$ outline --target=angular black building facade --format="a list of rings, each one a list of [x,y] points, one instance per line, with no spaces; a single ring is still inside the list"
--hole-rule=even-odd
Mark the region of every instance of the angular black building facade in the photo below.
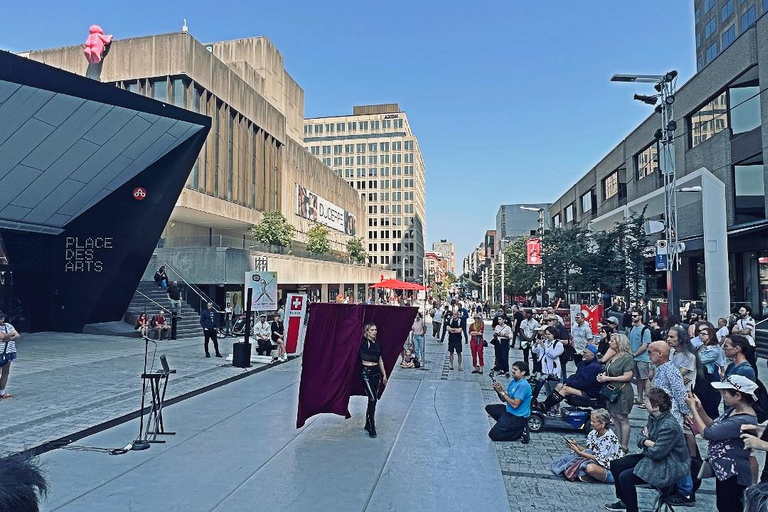
[[[85,324],[121,320],[210,129],[210,118],[20,57],[0,50],[0,262],[0,306],[19,329],[80,332]]]

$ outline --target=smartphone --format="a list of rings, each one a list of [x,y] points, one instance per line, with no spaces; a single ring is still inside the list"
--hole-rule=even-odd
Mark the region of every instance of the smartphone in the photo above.
[[[489,375],[492,381],[492,382],[496,382],[496,381],[495,377],[493,373],[490,373]]]
[[[563,440],[567,443],[569,443],[571,440],[568,438],[564,436],[562,436]]]

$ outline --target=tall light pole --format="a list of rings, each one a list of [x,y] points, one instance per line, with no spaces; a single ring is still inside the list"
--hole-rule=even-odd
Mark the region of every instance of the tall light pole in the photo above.
[[[505,280],[504,253],[502,252],[500,256],[500,277],[501,299],[501,303],[504,304],[505,302]]]
[[[636,75],[616,74],[611,77],[611,82],[646,83],[653,83],[657,94],[648,96],[635,94],[634,99],[650,105],[655,105],[655,112],[661,115],[661,128],[655,132],[655,137],[660,145],[659,156],[659,166],[664,178],[664,212],[665,236],[667,242],[669,257],[667,265],[667,295],[669,306],[669,314],[679,315],[679,302],[678,279],[680,246],[678,244],[677,217],[677,191],[675,165],[674,138],[674,132],[677,127],[674,117],[673,105],[675,100],[676,84],[678,72],[674,70],[662,75]]]
[[[495,301],[495,267],[492,263],[491,266],[491,298],[492,302]]]
[[[544,219],[544,208],[539,208],[523,206],[520,206],[520,209],[528,211],[533,211],[538,213],[538,225],[539,223],[538,233],[540,241],[540,249],[543,254]],[[542,260],[539,264],[540,266],[541,299],[541,306],[544,306],[545,280],[543,261],[543,257]]]

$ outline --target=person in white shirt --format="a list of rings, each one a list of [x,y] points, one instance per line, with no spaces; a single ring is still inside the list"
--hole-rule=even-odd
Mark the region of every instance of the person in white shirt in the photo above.
[[[525,311],[525,317],[520,324],[520,334],[521,340],[520,347],[523,352],[524,363],[528,363],[532,343],[534,342],[536,331],[540,326],[539,322],[533,318],[533,312],[530,308]]]
[[[727,327],[727,320],[724,318],[718,318],[718,329],[716,333],[716,336],[719,343],[723,343],[723,338],[728,335],[729,331]]]
[[[266,321],[267,315],[263,313],[259,316],[259,320],[254,327],[254,335],[257,341],[257,355],[270,355],[272,350],[271,341],[271,325]]]
[[[432,315],[432,337],[436,339],[440,338],[440,332],[443,320],[443,310],[439,307],[434,307]]]
[[[508,377],[510,376],[509,369],[509,344],[513,334],[511,327],[507,325],[504,316],[498,317],[498,323],[494,329],[495,353],[496,358],[495,365],[492,372],[498,371],[499,373],[503,373]]]
[[[754,335],[756,326],[755,321],[751,316],[751,307],[748,305],[744,305],[739,308],[738,312],[739,318],[736,322],[730,333],[744,336],[753,349],[747,354],[747,359],[752,367],[755,369],[756,377],[757,379],[757,365]]]
[[[19,339],[19,334],[11,324],[5,322],[6,315],[0,311],[0,344],[3,348],[0,352],[4,354],[3,358],[4,362],[0,368],[0,399],[8,399],[14,397],[6,392],[6,387],[9,375],[11,364],[17,357],[17,353],[15,341]]]
[[[560,365],[560,357],[564,351],[564,346],[562,342],[558,340],[559,332],[556,327],[550,325],[544,330],[545,338],[544,340],[539,339],[534,346],[534,351],[541,361],[542,367],[542,374],[533,391],[532,399],[536,400],[541,389],[546,384],[548,395],[552,392],[559,381],[561,372]]]

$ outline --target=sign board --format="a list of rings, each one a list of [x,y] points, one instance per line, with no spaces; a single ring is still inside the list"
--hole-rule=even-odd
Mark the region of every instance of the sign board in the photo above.
[[[586,323],[588,323],[592,331],[593,335],[598,335],[598,324],[603,318],[604,307],[601,303],[600,305],[593,305],[589,306],[585,305],[581,305],[581,312],[584,314]]]
[[[278,297],[277,284],[277,272],[254,271],[256,272],[245,272],[245,280],[246,298],[248,288],[253,288],[251,309],[258,312],[267,311],[273,311],[278,309],[277,303]]]
[[[478,297],[478,290],[472,290],[472,297],[475,299],[479,298]]]
[[[532,238],[527,240],[527,264],[532,265],[538,265],[542,263],[541,258],[541,240],[537,238]]]
[[[668,270],[668,249],[666,240],[659,240],[656,242],[655,259],[655,271],[664,271]]]
[[[286,329],[285,334],[286,352],[291,355],[301,353],[303,346],[303,338],[304,322],[306,314],[308,302],[308,296],[304,294],[289,293],[287,296],[284,323]]]
[[[314,193],[306,187],[296,184],[296,214],[301,217],[311,220],[352,236],[356,236],[356,217],[349,212]]]

